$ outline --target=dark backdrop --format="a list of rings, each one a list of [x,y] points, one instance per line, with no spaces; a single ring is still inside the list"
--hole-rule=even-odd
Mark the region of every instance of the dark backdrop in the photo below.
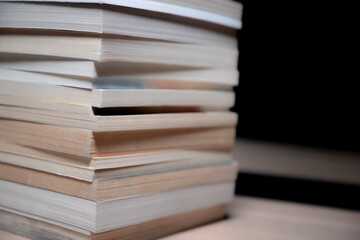
[[[240,55],[239,59],[240,83],[236,90],[236,105],[233,110],[239,113],[239,121],[237,131],[238,137],[290,143],[326,148],[359,151],[359,100],[359,89],[355,84],[360,78],[357,69],[360,65],[350,58],[359,56],[355,53],[358,43],[355,36],[359,29],[354,18],[357,14],[355,7],[343,2],[336,3],[317,1],[291,1],[241,0],[244,6],[243,17],[243,29],[238,32]]]
[[[328,149],[360,152],[359,109],[360,97],[358,84],[359,80],[358,46],[360,42],[356,35],[359,29],[355,4],[348,1],[313,1],[241,0],[244,6],[243,17],[243,28],[238,33],[240,55],[239,59],[240,83],[236,90],[236,105],[233,110],[239,113],[237,136],[243,138],[295,144]],[[294,201],[360,210],[359,202],[360,198],[354,193],[359,192],[359,185],[342,184],[240,172],[237,179],[236,194]]]

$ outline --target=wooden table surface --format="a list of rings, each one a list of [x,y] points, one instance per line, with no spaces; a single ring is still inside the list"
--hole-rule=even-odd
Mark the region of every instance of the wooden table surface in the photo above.
[[[249,240],[290,240],[316,240],[360,240],[360,212],[356,212],[331,208],[308,205],[247,197],[237,197],[233,203],[229,206],[229,216],[227,219],[185,231],[161,239],[164,240],[219,240],[236,240],[240,239]],[[0,231],[0,239],[9,240],[26,240],[26,238]]]
[[[198,240],[202,239],[211,240],[236,240],[240,239],[249,240],[268,240],[272,239],[281,240],[305,240],[323,240],[360,240],[360,212],[356,212],[331,208],[309,205],[245,197],[238,197],[229,207],[229,218],[225,220],[186,231],[161,239],[164,240]]]

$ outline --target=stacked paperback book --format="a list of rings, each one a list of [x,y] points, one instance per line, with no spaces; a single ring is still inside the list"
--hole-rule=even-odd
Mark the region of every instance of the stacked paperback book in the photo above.
[[[230,0],[170,0],[44,1],[0,1],[0,229],[35,239],[151,239],[224,217],[226,204],[232,200],[237,168],[229,153],[234,141],[237,115],[229,111],[234,103],[233,86],[238,84],[237,60],[238,56],[236,32],[241,26],[241,4]]]

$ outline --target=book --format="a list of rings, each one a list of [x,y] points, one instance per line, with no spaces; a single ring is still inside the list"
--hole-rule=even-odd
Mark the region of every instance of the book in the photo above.
[[[137,107],[160,106],[189,106],[210,108],[217,109],[227,109],[233,106],[235,99],[234,93],[229,91],[195,90],[161,89],[85,89],[46,84],[29,83],[25,82],[9,81],[0,81],[0,95],[5,96],[17,96],[25,98],[32,98],[72,104],[93,106],[99,108],[122,107]]]
[[[18,2],[37,2],[80,3],[86,4],[95,3],[101,6],[106,5],[131,8],[136,9],[146,10],[150,12],[163,13],[168,15],[177,16],[213,23],[233,28],[241,28],[242,24],[241,22],[242,6],[240,3],[236,3],[230,0],[212,0],[207,2],[199,0],[195,1],[180,1],[182,2],[171,0],[154,0],[148,1],[140,0],[128,1],[100,0],[46,0],[27,0]]]
[[[132,153],[124,153],[120,155],[92,156],[88,158],[56,152],[50,151],[43,149],[28,147],[0,141],[0,162],[50,173],[91,182],[100,177],[115,177],[132,176],[138,174],[146,174],[191,168],[196,168],[209,165],[226,164],[230,163],[232,159],[228,151],[221,149],[199,149],[183,150],[179,149],[147,151]]]
[[[183,169],[175,169],[162,171],[158,169],[154,172],[146,173],[142,173],[134,167],[134,171],[133,175],[119,174],[111,177],[103,177],[102,174],[91,182],[81,180],[62,176],[7,164],[0,163],[1,169],[0,168],[1,179],[21,184],[43,189],[93,201],[103,201],[125,197],[142,195],[168,191],[184,188],[234,181],[237,174],[237,168],[234,162],[208,165],[196,167],[190,167]]]
[[[237,69],[229,69],[213,68],[205,69],[168,67],[161,65],[121,63],[121,68],[117,67],[112,67],[111,64],[104,64],[91,61],[62,61],[58,60],[36,61],[32,60],[24,61],[0,61],[1,80],[22,81],[53,84],[65,86],[70,86],[82,88],[95,88],[108,87],[117,88],[121,87],[126,88],[134,87],[139,88],[164,89],[182,89],[217,90],[229,90],[238,84],[239,75]]]
[[[143,131],[139,130],[123,131],[94,131],[82,129],[54,126],[11,120],[0,119],[0,140],[21,145],[85,157],[89,157],[92,155],[100,156],[113,155],[119,155],[123,153],[135,153],[139,151],[164,150],[171,149],[195,149],[199,148],[230,149],[233,145],[235,134],[235,127],[205,128],[163,129],[154,129]]]
[[[144,239],[152,239],[193,227],[218,220],[223,218],[226,209],[225,205],[220,205],[212,207],[203,208],[154,220],[118,229],[95,234],[89,231],[83,230],[80,232],[62,227],[57,225],[42,221],[37,218],[22,215],[11,212],[0,210],[0,228],[6,231],[38,240],[47,239],[61,240],[66,239],[97,240],[116,239],[125,239],[129,240]]]
[[[63,35],[52,33],[50,34],[27,35],[23,34],[4,34],[0,35],[0,57],[5,58],[4,54],[31,55],[46,57],[49,59],[90,60],[98,62],[110,63],[121,68],[121,63],[144,63],[187,67],[210,68],[237,68],[238,50],[233,48],[227,48],[219,46],[214,46],[191,44],[139,39],[135,38],[106,37]]]
[[[38,216],[41,219],[49,219],[50,222],[57,222],[63,226],[73,230],[78,229],[82,229],[96,233],[108,231],[149,221],[195,210],[203,208],[221,205],[231,200],[233,196],[234,187],[234,183],[224,183],[188,188],[165,192],[117,199],[105,201],[95,202],[58,193],[2,180],[0,180],[0,187],[2,194],[0,196],[0,203],[3,209],[16,209],[18,214]],[[187,202],[187,204],[177,204],[181,202]],[[27,198],[27,202],[22,200]]]
[[[55,110],[47,110],[25,107],[4,105],[0,105],[0,114],[3,118],[58,126],[86,129],[98,132],[113,131],[147,130],[154,129],[170,129],[193,128],[231,127],[235,126],[237,122],[237,114],[223,111],[192,112],[184,107],[185,112],[177,112],[171,113],[166,109],[155,108],[151,109],[133,108],[125,108],[107,109],[106,113],[103,109],[93,111],[90,107],[87,113],[82,114],[76,113],[67,113],[58,108]],[[164,112],[152,113],[152,112],[163,110]],[[151,113],[146,113],[147,109]]]
[[[232,28],[224,28],[214,24],[203,28],[203,24],[189,24],[188,20],[180,17],[176,17],[137,9],[107,5],[77,3],[60,5],[52,3],[16,2],[0,2],[0,28],[5,29],[27,29],[33,31],[34,29],[45,30],[53,30],[75,32],[82,34],[102,34],[127,36],[140,38],[157,39],[176,42],[216,45],[236,48],[236,30]]]

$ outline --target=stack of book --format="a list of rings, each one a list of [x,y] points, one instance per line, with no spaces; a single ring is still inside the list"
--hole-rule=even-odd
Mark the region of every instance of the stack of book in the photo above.
[[[154,238],[221,218],[225,212],[225,204],[232,200],[237,168],[229,154],[234,140],[237,115],[228,110],[234,103],[233,87],[238,83],[236,30],[241,27],[241,4],[228,0],[177,1],[173,0],[92,1],[0,1],[0,209],[0,229],[35,239],[143,239]]]

